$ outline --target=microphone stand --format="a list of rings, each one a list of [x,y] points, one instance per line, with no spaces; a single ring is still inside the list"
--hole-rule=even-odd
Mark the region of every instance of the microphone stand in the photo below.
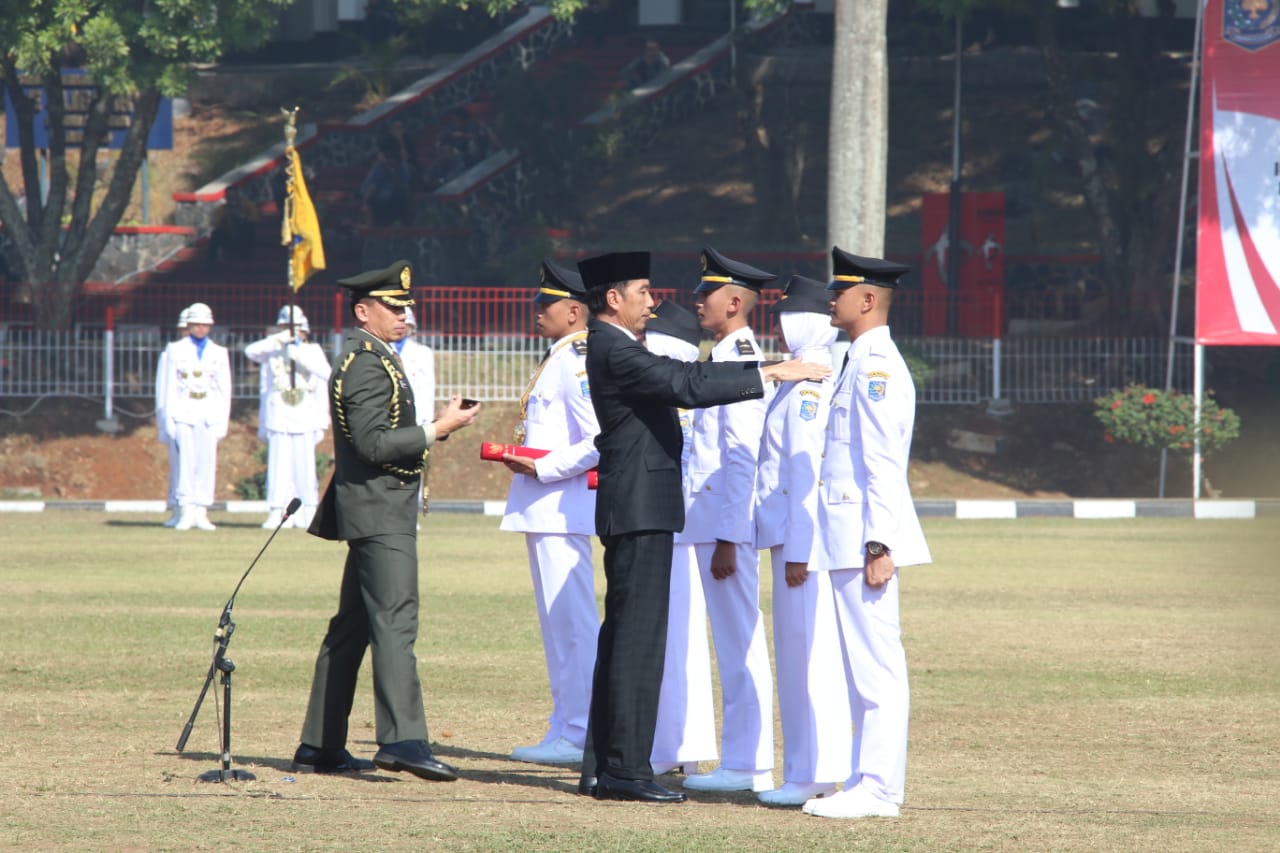
[[[212,661],[205,680],[189,717],[176,744],[176,751],[180,753],[184,750],[201,706],[211,686],[216,673],[221,672],[221,683],[223,687],[223,702],[225,711],[220,735],[221,767],[201,774],[197,777],[197,781],[206,782],[248,781],[256,779],[255,775],[249,771],[231,768],[231,724],[232,674],[235,670],[235,664],[225,655],[236,625],[231,618],[235,598],[245,580],[283,525],[301,506],[301,501],[295,497],[287,507],[280,522],[240,579],[223,609],[214,636],[215,644]]]

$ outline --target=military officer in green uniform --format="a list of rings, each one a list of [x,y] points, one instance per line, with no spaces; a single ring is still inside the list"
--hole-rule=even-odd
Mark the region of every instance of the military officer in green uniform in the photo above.
[[[337,614],[331,619],[318,656],[300,745],[294,757],[294,770],[317,772],[369,771],[376,767],[438,781],[456,780],[457,769],[435,759],[430,748],[414,647],[418,630],[419,597],[416,527],[417,499],[428,448],[436,441],[474,421],[480,407],[462,408],[462,398],[454,396],[435,421],[418,426],[412,390],[393,344],[407,333],[404,310],[412,304],[410,264],[403,261],[337,282],[351,292],[350,310],[357,327],[348,334],[329,384],[335,451],[335,472],[308,532],[326,539],[347,541],[348,548]],[[372,762],[351,756],[345,747],[358,672],[366,649],[372,646],[376,736],[379,748]]]

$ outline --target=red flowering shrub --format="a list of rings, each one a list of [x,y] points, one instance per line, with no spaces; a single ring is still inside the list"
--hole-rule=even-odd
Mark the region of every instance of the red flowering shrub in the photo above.
[[[1240,422],[1233,410],[1219,407],[1209,391],[1203,396],[1200,422],[1194,420],[1194,400],[1192,396],[1173,391],[1167,392],[1138,385],[1131,385],[1126,388],[1095,399],[1095,415],[1105,428],[1103,440],[1109,443],[1119,442],[1149,448],[1185,452],[1194,448],[1190,436],[1199,433],[1202,455],[1215,452],[1239,436]]]

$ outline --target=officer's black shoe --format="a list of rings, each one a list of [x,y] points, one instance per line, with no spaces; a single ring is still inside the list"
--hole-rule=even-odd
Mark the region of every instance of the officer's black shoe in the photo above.
[[[373,759],[373,763],[379,768],[390,771],[407,771],[423,779],[433,781],[455,781],[458,777],[458,770],[436,759],[432,753],[429,744],[422,740],[416,740],[382,744]]]
[[[598,789],[598,781],[596,775],[587,775],[583,774],[580,778],[577,789],[577,792],[581,795],[589,797],[595,797]]]
[[[687,797],[682,793],[672,791],[651,780],[635,780],[618,778],[602,772],[598,777],[595,798],[605,800],[619,800],[660,803],[677,803],[686,801]]]
[[[340,773],[355,773],[372,772],[375,768],[374,762],[352,756],[346,749],[322,749],[302,743],[296,750],[291,767],[292,772],[325,774]]]

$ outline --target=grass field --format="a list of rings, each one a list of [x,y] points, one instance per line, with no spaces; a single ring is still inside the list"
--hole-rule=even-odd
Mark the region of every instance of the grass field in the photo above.
[[[573,793],[577,771],[511,763],[505,753],[540,736],[549,704],[523,545],[489,518],[434,514],[422,529],[422,628],[418,651],[431,734],[439,754],[464,772],[457,784],[429,784],[400,773],[334,778],[290,774],[316,648],[335,603],[343,548],[291,530],[278,535],[238,595],[230,656],[236,663],[232,745],[236,766],[254,771],[258,781],[207,785],[194,777],[219,766],[215,689],[205,701],[185,754],[173,749],[206,674],[219,608],[268,535],[245,517],[221,516],[217,534],[173,534],[151,520],[83,512],[48,512],[0,519],[0,847],[30,849],[510,850],[1261,851],[1280,847],[1280,533],[1274,521],[927,521],[936,565],[906,570],[902,617],[913,682],[913,711],[906,808],[896,821],[826,821],[761,806],[749,795],[698,795],[681,807],[592,802]],[[352,751],[366,758],[373,753],[372,703],[366,669],[352,718]]]

